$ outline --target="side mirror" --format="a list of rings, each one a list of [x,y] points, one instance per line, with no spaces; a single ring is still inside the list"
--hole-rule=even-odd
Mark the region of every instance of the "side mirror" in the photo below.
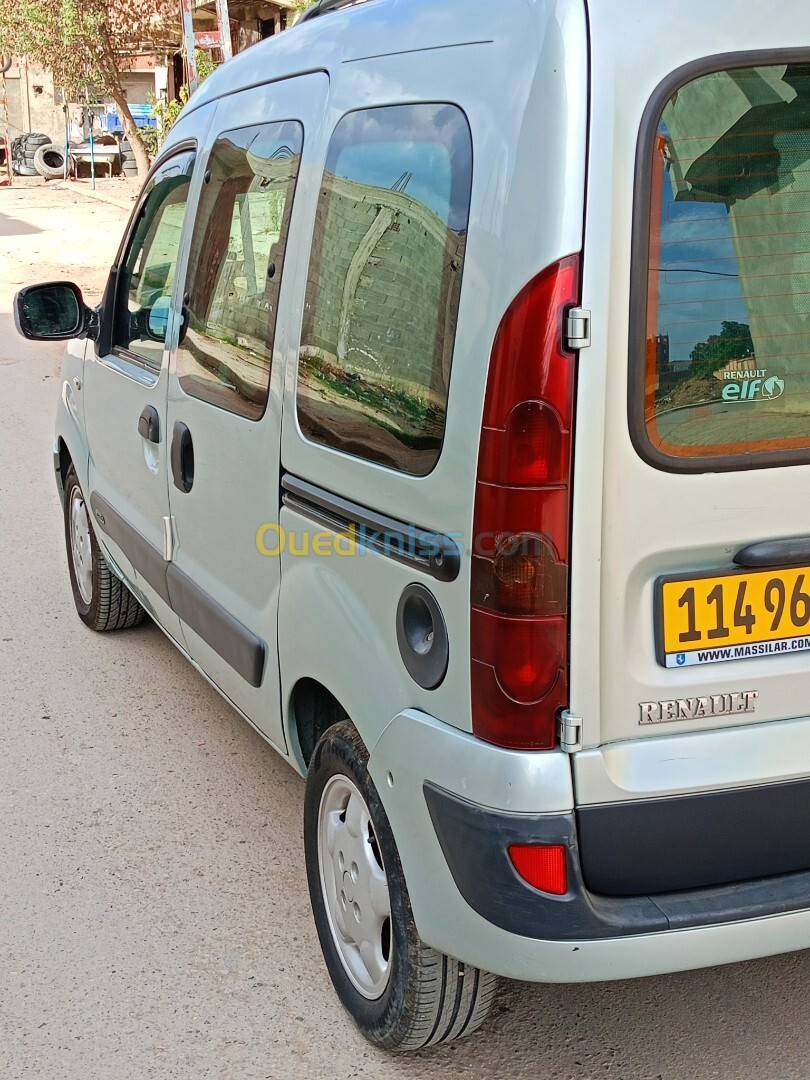
[[[165,342],[171,306],[171,298],[167,296],[159,296],[148,311],[147,322],[148,335],[151,339],[160,342]]]
[[[94,340],[98,323],[97,316],[84,303],[81,291],[75,284],[68,282],[51,282],[26,287],[16,294],[14,302],[15,321],[18,332],[28,340],[55,341],[87,336]]]

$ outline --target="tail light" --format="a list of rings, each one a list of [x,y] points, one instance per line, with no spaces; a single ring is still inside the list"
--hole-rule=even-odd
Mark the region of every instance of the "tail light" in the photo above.
[[[565,348],[566,312],[578,303],[580,272],[577,254],[552,265],[529,283],[510,305],[497,332],[490,363],[476,482],[471,595],[471,663],[473,731],[479,738],[510,748],[549,749],[555,746],[557,715],[568,699],[568,599],[572,438],[576,356]]]

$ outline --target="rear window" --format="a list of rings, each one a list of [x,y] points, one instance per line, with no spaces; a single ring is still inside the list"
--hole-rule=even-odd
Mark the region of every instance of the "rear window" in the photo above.
[[[643,212],[649,207],[649,224],[644,229],[645,260],[642,265],[646,289],[637,278],[636,311],[646,303],[644,342],[639,333],[634,347],[636,368],[644,368],[643,388],[636,382],[634,434],[643,454],[660,467],[698,470],[778,464],[807,459],[810,446],[810,65],[792,63],[717,71],[689,81],[668,96],[645,150]]]

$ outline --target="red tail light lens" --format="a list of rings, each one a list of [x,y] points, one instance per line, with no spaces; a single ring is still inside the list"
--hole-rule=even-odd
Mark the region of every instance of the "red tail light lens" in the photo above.
[[[471,606],[472,706],[474,734],[484,739],[512,748],[550,749],[555,745],[557,715],[567,702],[568,577],[572,438],[576,355],[564,348],[566,312],[579,301],[580,257],[571,256],[546,269],[521,292],[509,308],[496,335],[490,366],[479,457],[474,522],[475,543],[472,568]]]
[[[567,891],[567,871],[566,850],[563,845],[513,845],[508,848],[510,857],[519,875],[537,890],[553,895],[564,895]]]

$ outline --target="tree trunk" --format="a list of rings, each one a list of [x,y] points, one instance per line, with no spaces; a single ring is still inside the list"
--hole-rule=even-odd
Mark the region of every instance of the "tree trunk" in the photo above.
[[[131,113],[119,79],[116,74],[115,80],[111,79],[107,88],[116,105],[121,122],[135,158],[138,169],[138,176],[140,180],[144,180],[150,168],[150,158]]]
[[[121,80],[116,57],[106,33],[102,44],[104,61],[101,67],[105,85],[104,89],[109,93],[115,103],[126,136],[130,144],[138,169],[138,176],[141,181],[145,179],[150,167],[150,160],[148,152],[130,111]]]

